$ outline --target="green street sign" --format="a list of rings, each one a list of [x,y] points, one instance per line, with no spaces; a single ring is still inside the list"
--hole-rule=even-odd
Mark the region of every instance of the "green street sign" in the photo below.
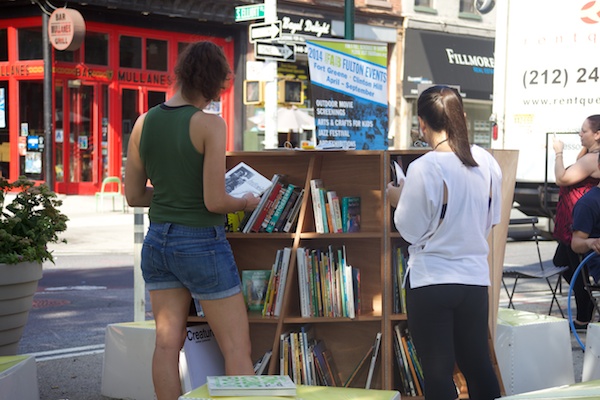
[[[264,4],[253,4],[255,5],[239,6],[235,7],[235,22],[259,19],[264,18],[265,12],[265,8]]]

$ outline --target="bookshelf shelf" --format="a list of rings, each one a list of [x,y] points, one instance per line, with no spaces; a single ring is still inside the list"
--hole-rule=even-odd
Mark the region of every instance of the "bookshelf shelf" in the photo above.
[[[227,154],[227,170],[243,161],[269,179],[275,174],[284,174],[286,181],[305,190],[295,229],[289,233],[227,233],[239,270],[256,269],[271,269],[278,250],[289,246],[292,250],[279,317],[265,317],[257,312],[249,313],[253,360],[258,360],[267,350],[273,350],[267,374],[280,374],[280,341],[282,334],[308,326],[312,335],[325,343],[336,363],[343,382],[350,375],[373,344],[377,333],[382,332],[381,346],[371,384],[372,389],[398,389],[398,371],[393,341],[395,324],[407,325],[407,315],[393,312],[392,248],[406,244],[393,226],[393,216],[385,192],[390,176],[390,159],[400,160],[405,171],[408,164],[423,154],[425,150],[395,150],[391,151],[285,151],[231,152]],[[302,317],[296,253],[297,249],[326,249],[330,246],[345,246],[347,264],[360,270],[360,311],[355,318],[341,317]],[[338,197],[360,197],[360,231],[349,233],[316,233],[310,184],[312,179],[321,179],[325,188],[336,192]],[[367,366],[362,375],[352,381],[351,387],[365,387]],[[203,318],[190,315],[189,322],[206,322]],[[498,250],[504,253],[504,247],[496,246]],[[409,397],[416,400],[424,397]],[[511,193],[507,201],[513,198]]]

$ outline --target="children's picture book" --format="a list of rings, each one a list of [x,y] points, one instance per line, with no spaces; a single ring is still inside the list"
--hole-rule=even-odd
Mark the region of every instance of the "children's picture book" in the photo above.
[[[344,232],[360,232],[361,216],[361,198],[357,196],[350,196],[348,197],[342,197],[342,217],[344,224]]]
[[[250,375],[246,376],[207,376],[207,385],[210,396],[295,396],[297,392],[296,386],[288,375]]]
[[[226,192],[232,196],[237,197],[242,197],[246,192],[251,192],[258,196],[262,195],[271,185],[271,181],[248,165],[243,162],[241,162],[225,173],[225,182]]]
[[[271,270],[242,270],[242,288],[244,297],[249,311],[262,311],[265,301],[265,297],[271,272]]]

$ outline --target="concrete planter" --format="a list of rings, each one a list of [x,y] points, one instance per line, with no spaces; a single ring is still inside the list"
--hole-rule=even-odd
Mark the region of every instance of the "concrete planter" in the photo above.
[[[25,262],[17,264],[0,264],[0,356],[16,355],[18,350],[18,345],[28,318],[28,315],[33,303],[33,296],[37,289],[38,283],[42,276],[42,263]]]

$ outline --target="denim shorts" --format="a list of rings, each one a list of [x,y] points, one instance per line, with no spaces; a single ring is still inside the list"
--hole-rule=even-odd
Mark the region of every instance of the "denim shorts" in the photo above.
[[[207,227],[192,227],[168,223],[151,223],[143,244],[141,260],[141,268],[146,287],[150,291],[155,290],[179,288],[187,288],[195,299],[208,300],[226,298],[241,292],[241,284],[239,274],[230,245],[225,236],[225,230],[223,226]]]

